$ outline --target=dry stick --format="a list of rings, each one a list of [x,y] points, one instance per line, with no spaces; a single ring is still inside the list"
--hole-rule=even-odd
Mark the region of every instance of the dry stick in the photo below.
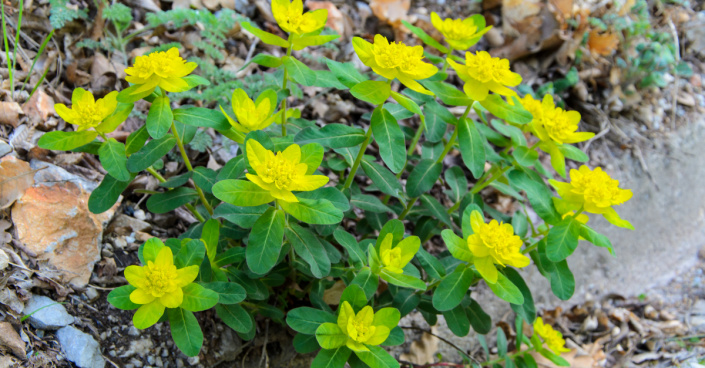
[[[679,75],[676,70],[672,97],[672,102],[671,125],[671,130],[674,131],[676,127],[675,123],[677,107],[677,99],[679,79]],[[681,58],[680,53],[680,44],[677,30],[669,14],[667,18],[674,40],[675,44],[676,56],[676,68],[678,63],[680,63]]]
[[[431,331],[418,327],[412,326],[399,326],[403,329],[415,330],[423,332],[435,337],[447,344],[458,351],[458,352],[474,362],[478,364],[482,363],[469,355],[456,345],[451,342],[443,337],[436,334]]]

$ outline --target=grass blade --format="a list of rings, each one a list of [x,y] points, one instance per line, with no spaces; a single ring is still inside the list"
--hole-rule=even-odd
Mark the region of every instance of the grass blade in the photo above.
[[[41,45],[33,61],[26,77],[23,83],[23,85],[22,89],[24,89],[29,79],[32,74],[34,68],[37,61],[41,56],[42,55],[45,48],[53,36],[55,30],[52,30],[47,36]],[[46,75],[46,72],[43,74]],[[36,90],[36,85],[35,88]],[[31,93],[30,96],[31,98]]]

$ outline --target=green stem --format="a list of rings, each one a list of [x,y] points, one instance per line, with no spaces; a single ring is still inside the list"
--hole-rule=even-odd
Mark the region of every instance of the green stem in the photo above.
[[[177,130],[173,121],[172,120],[171,127],[172,133],[176,139],[179,150],[184,161],[188,171],[193,171],[192,165],[188,157],[185,149],[183,143],[180,138]],[[213,208],[208,202],[203,192],[199,186],[194,182],[194,187],[198,194],[204,206],[210,215],[214,214],[213,213]]]
[[[486,187],[494,181],[500,177],[507,171],[513,167],[511,166],[507,166],[507,167],[503,169],[499,172],[493,175],[482,183],[478,185],[477,185],[471,190],[471,194],[475,194],[477,193]]]
[[[354,162],[350,172],[347,177],[344,184],[343,189],[350,188],[365,152],[371,140],[372,132],[371,125],[366,132],[365,139],[362,144],[359,152]]]
[[[453,48],[449,47],[445,57],[444,60],[443,68],[442,69],[442,73],[445,73],[449,65],[448,60],[448,59],[451,55],[453,50]]]
[[[282,136],[287,136],[286,125],[287,118],[286,107],[286,97],[282,99],[281,106],[280,110],[282,114],[281,126]],[[288,81],[288,70],[284,67],[282,90],[286,90]],[[287,56],[291,56],[292,51],[292,47],[290,45],[287,49]],[[291,45],[291,34],[289,37],[289,42]]]
[[[104,133],[96,131],[103,139],[103,140],[107,142],[108,138],[107,137]]]
[[[199,222],[205,222],[205,220],[201,214],[189,203],[188,202],[185,206],[194,216]],[[149,167],[145,170],[147,171],[151,174],[161,183],[167,182],[166,181],[166,179],[154,169],[151,167]]]
[[[532,251],[538,247],[538,243],[539,242],[535,243],[521,251],[522,254],[526,254]]]
[[[446,143],[443,151],[437,160],[436,163],[442,163],[444,159],[452,148],[455,143],[456,140],[458,135],[458,129],[456,128],[448,141]]]
[[[534,347],[530,347],[529,349],[510,354],[504,357],[488,361],[481,363],[482,366],[490,366],[494,364],[500,363],[505,361],[507,358],[512,359],[518,356],[532,351],[535,350]]]
[[[400,220],[404,220],[407,215],[410,211],[411,209],[418,199],[418,197],[410,199],[410,200],[407,206],[404,210],[400,215],[398,219]]]

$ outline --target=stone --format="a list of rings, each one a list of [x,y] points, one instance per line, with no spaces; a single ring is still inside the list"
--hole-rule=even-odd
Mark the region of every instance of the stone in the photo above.
[[[152,226],[148,223],[142,220],[123,214],[119,214],[111,221],[108,227],[108,233],[114,232],[118,229],[123,228],[127,228],[133,232],[142,232],[146,231],[151,230]]]
[[[6,252],[2,250],[0,250],[0,271],[3,270],[8,267],[9,263],[9,258]]]
[[[29,320],[33,327],[44,330],[55,330],[66,326],[74,322],[74,317],[68,314],[63,305],[59,304],[50,298],[33,294],[25,306],[23,313],[26,315],[30,315]]]
[[[88,287],[84,293],[88,301],[92,302],[96,300],[100,297],[100,293],[95,289],[91,287]]]
[[[56,335],[63,351],[67,359],[74,363],[81,368],[103,368],[105,365],[105,361],[101,354],[99,344],[92,336],[81,331],[71,326],[67,326],[57,331]]]
[[[56,166],[33,160],[29,163],[32,169],[39,169],[34,176],[35,184],[25,191],[24,195],[16,202],[12,209],[12,219],[16,229],[18,240],[24,244],[28,253],[39,260],[47,260],[48,264],[60,271],[63,280],[78,288],[83,288],[88,283],[95,263],[100,260],[100,253],[104,226],[112,217],[119,202],[109,210],[101,214],[92,214],[88,208],[88,199],[96,184],[66,171]]]
[[[3,347],[8,349],[16,356],[23,359],[26,357],[26,353],[25,344],[10,323],[6,322],[0,322],[0,351]]]
[[[0,141],[0,157],[2,157],[12,152],[12,147],[7,143],[3,141]]]

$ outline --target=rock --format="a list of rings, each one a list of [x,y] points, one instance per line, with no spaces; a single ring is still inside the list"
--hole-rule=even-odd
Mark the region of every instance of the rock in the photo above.
[[[123,214],[119,214],[111,221],[108,227],[108,233],[115,232],[117,229],[124,228],[130,229],[127,231],[134,232],[140,231],[142,232],[150,230],[152,228],[151,224],[133,217]]]
[[[103,368],[105,365],[105,361],[101,354],[98,342],[91,336],[71,326],[67,326],[57,331],[56,335],[67,359],[75,363],[78,367],[85,368]]]
[[[100,297],[100,293],[95,289],[91,287],[88,287],[84,293],[88,301],[92,302],[99,298]]]
[[[66,326],[74,322],[74,317],[68,314],[64,306],[47,297],[43,296],[33,295],[26,304],[23,313],[26,315],[30,315],[29,320],[33,327],[44,330],[55,330]]]
[[[12,152],[12,147],[7,143],[3,141],[0,141],[0,157],[2,157]]]
[[[0,348],[4,347],[10,350],[13,354],[19,358],[25,358],[26,356],[25,344],[10,323],[6,322],[0,322]]]
[[[0,161],[0,208],[4,209],[10,207],[14,202],[22,197],[26,190],[34,184],[33,175],[30,164],[13,156],[7,156]]]
[[[0,271],[3,270],[8,267],[9,263],[9,258],[7,254],[2,250],[0,250]]]
[[[20,313],[23,311],[24,306],[23,302],[19,299],[14,291],[9,288],[5,287],[0,290],[0,303],[7,306],[15,312]]]
[[[15,204],[12,209],[12,217],[17,233],[18,240],[24,244],[29,254],[40,260],[47,260],[50,265],[61,271],[63,280],[79,288],[83,288],[89,281],[94,264],[99,261],[102,236],[104,226],[112,217],[119,203],[109,210],[97,215],[90,212],[87,205],[91,190],[95,188],[96,184],[69,173],[56,166],[33,160],[29,165],[34,169],[45,168],[37,171],[34,177],[35,185],[26,190],[24,195]]]

